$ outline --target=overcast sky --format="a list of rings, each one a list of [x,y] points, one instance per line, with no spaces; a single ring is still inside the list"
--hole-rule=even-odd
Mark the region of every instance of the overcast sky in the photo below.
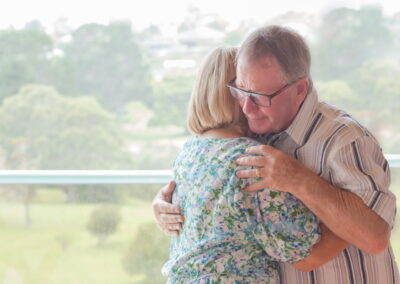
[[[322,13],[326,10],[340,6],[358,8],[363,5],[378,2],[369,0],[308,0],[304,1],[292,0],[243,0],[239,1],[231,0],[132,0],[67,0],[63,1],[55,0],[14,0],[10,1],[0,0],[0,28],[6,28],[12,26],[19,29],[27,22],[37,19],[47,27],[52,27],[55,21],[62,17],[67,18],[69,26],[76,27],[84,23],[93,22],[108,24],[110,20],[125,19],[131,20],[135,29],[139,30],[151,24],[164,25],[182,21],[190,5],[197,7],[204,12],[217,13],[223,18],[234,24],[249,18],[261,23],[272,16],[276,16],[290,10],[314,13]],[[379,2],[385,13],[390,15],[400,11],[400,0],[384,0]]]

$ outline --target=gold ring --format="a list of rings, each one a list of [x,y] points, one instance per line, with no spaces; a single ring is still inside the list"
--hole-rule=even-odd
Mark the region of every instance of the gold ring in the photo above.
[[[256,168],[256,177],[258,178],[262,177],[261,176],[260,168]]]

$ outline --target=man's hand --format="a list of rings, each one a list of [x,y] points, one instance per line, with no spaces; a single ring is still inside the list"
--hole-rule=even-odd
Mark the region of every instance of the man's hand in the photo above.
[[[152,205],[154,215],[156,220],[159,227],[162,231],[169,236],[178,236],[179,232],[182,228],[182,224],[184,221],[184,219],[180,212],[180,210],[178,206],[171,204],[172,199],[172,195],[176,185],[174,181],[170,181],[168,185],[164,186],[159,192],[154,199]]]
[[[256,191],[266,188],[270,188],[276,190],[289,192],[297,195],[293,192],[305,180],[310,181],[315,175],[298,161],[271,146],[263,145],[246,148],[246,154],[254,154],[258,156],[248,156],[237,159],[237,163],[240,165],[257,167],[256,169],[246,170],[241,170],[236,173],[239,178],[262,178],[261,180],[250,185],[246,189],[246,191]]]
[[[336,235],[343,240],[365,252],[371,254],[376,254],[381,252],[388,246],[390,237],[390,225],[374,211],[368,207],[360,197],[354,193],[336,187],[330,184],[305,167],[298,161],[278,150],[266,145],[250,147],[245,152],[249,154],[257,154],[261,156],[251,156],[239,158],[236,163],[242,165],[259,167],[251,170],[242,170],[237,172],[238,178],[251,178],[258,177],[262,179],[246,187],[246,191],[256,191],[265,188],[270,188],[276,190],[289,192],[299,199]]]

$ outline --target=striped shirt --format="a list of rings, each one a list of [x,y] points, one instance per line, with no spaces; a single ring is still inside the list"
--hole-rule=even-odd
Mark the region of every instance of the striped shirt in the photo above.
[[[379,144],[371,133],[346,113],[326,103],[318,101],[317,94],[315,90],[308,95],[293,122],[286,130],[278,134],[259,136],[262,143],[271,145],[289,155],[297,159],[318,175],[336,187],[355,193],[363,200],[365,204],[385,220],[389,225],[393,227],[396,208],[396,200],[394,194],[389,191],[390,177],[390,171],[388,163],[384,157]],[[391,246],[380,253],[375,255],[367,254],[353,246],[350,246],[329,262],[310,272],[302,272],[285,263],[280,263],[281,273],[281,283],[288,284],[297,283],[350,284],[400,284],[399,272],[394,257]]]

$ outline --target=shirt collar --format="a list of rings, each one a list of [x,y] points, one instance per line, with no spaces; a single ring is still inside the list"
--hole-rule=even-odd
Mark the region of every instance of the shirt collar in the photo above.
[[[317,92],[313,88],[312,92],[307,95],[304,101],[290,126],[282,132],[286,132],[298,145],[302,145],[304,139],[306,135],[307,130],[311,124],[314,116],[315,116],[315,110],[317,106],[318,102]]]

